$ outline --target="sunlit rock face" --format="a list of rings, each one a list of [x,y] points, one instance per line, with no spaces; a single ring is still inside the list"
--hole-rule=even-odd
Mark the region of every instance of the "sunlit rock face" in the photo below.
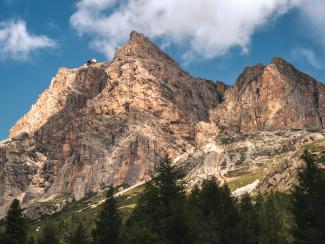
[[[252,153],[255,149],[249,146],[263,144],[263,140],[273,141],[272,137],[256,135],[256,140],[240,144],[224,146],[224,138],[237,138],[242,133],[257,133],[257,131],[276,131],[282,129],[323,129],[325,119],[325,86],[309,76],[299,72],[291,65],[279,58],[274,58],[271,65],[258,65],[245,69],[238,79],[234,87],[230,87],[219,81],[215,82],[193,77],[181,69],[178,64],[142,34],[132,32],[128,44],[117,50],[114,58],[111,62],[87,64],[75,69],[61,68],[58,73],[52,80],[49,88],[43,93],[25,116],[10,130],[9,139],[0,143],[0,217],[3,217],[11,201],[16,197],[22,201],[28,215],[33,218],[59,211],[70,201],[78,200],[89,194],[101,192],[111,184],[118,185],[131,185],[149,178],[151,172],[162,156],[168,153],[188,174],[187,178],[192,185],[211,175],[217,176],[220,182],[227,182],[232,171],[250,173],[255,170],[258,155],[263,158],[264,153]],[[240,156],[244,146],[249,152],[249,157],[245,160]],[[310,141],[308,133],[304,133],[299,143]],[[283,141],[290,142],[277,137],[276,149]],[[282,136],[290,138],[295,136],[291,134]],[[265,181],[262,186],[267,189]],[[266,169],[271,165],[265,164]]]
[[[24,146],[20,152],[17,171],[2,171],[1,180],[9,186],[1,189],[0,200],[3,206],[18,195],[26,204],[35,198],[57,193],[69,193],[77,200],[90,193],[99,192],[110,184],[120,185],[125,184],[130,185],[148,178],[150,172],[161,157],[167,152],[172,156],[176,156],[196,146],[196,126],[200,121],[209,123],[209,111],[217,106],[222,100],[224,89],[219,89],[213,82],[193,77],[181,69],[177,63],[141,34],[133,32],[129,42],[123,47],[117,50],[114,60],[108,63],[96,63],[73,69],[62,68],[52,80],[49,89],[44,92],[26,115],[11,129],[9,138],[16,138],[23,134],[28,136],[22,140],[9,142],[1,147],[5,155],[11,154],[13,148],[27,143],[31,146]],[[3,157],[0,162],[7,167],[14,167],[12,159]],[[39,154],[41,158],[24,158],[23,155],[29,152]],[[14,191],[9,189],[17,182],[23,182]],[[32,168],[29,164],[37,165],[37,169],[25,175]]]
[[[259,64],[255,66],[246,68],[238,78],[234,87],[226,91],[225,98],[225,102],[214,111],[215,120],[220,127],[229,132],[249,132],[259,130],[300,129],[306,128],[311,129],[322,129],[325,125],[325,86],[311,77],[298,71],[290,64],[280,58],[277,57],[272,59],[272,63],[266,66]]]

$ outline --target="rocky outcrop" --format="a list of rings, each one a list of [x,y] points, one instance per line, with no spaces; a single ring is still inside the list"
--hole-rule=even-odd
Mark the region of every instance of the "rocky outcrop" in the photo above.
[[[16,198],[23,202],[28,202],[29,200],[46,193],[46,189],[49,185],[48,178],[51,172],[48,172],[46,165],[47,157],[42,153],[36,150],[35,149],[35,141],[26,139],[22,141],[10,140],[0,143],[0,193],[1,191],[0,200],[0,216],[4,216],[7,208],[11,203],[12,199]]]
[[[196,130],[194,129],[199,122],[209,122],[209,111],[222,101],[224,88],[219,89],[213,82],[192,77],[180,68],[177,63],[164,53],[147,38],[140,34],[133,32],[128,43],[117,51],[113,61],[108,63],[95,63],[75,69],[62,68],[52,81],[49,89],[42,94],[35,105],[31,109],[10,131],[11,145],[31,144],[30,150],[26,148],[16,154],[22,155],[29,150],[44,156],[39,170],[34,170],[27,178],[25,171],[31,170],[28,165],[16,172],[8,172],[0,178],[6,182],[11,176],[16,179],[7,183],[8,188],[1,190],[0,202],[7,203],[17,196],[25,195],[21,198],[25,204],[45,195],[61,193],[69,193],[77,200],[90,193],[99,192],[111,184],[120,185],[132,185],[147,178],[154,166],[166,152],[176,156],[195,147]],[[41,189],[30,194],[30,187],[38,176],[41,169],[47,172],[42,179],[44,183]],[[8,189],[17,182],[24,182],[14,193],[7,194]],[[13,161],[9,157],[1,159],[1,164],[12,168]],[[5,155],[13,153],[10,145],[2,148]],[[28,160],[21,156],[18,165],[26,165]],[[29,135],[22,142],[14,141],[21,135]]]
[[[290,64],[281,58],[275,57],[270,65],[265,66],[260,64],[255,66],[246,68],[238,78],[234,87],[226,91],[224,104],[217,108],[212,114],[218,126],[229,133],[236,132],[243,132],[243,133],[255,131],[289,129],[301,129],[305,128],[312,129],[323,129],[325,125],[325,86],[311,77],[298,71]]]
[[[252,190],[260,192],[266,192],[275,189],[282,191],[290,190],[296,182],[296,175],[302,164],[300,157],[304,149],[308,149],[312,152],[320,155],[320,162],[325,163],[325,131],[315,132],[304,130],[282,130],[280,131],[273,131],[255,132],[244,134],[225,135],[216,137],[201,147],[199,147],[192,151],[184,153],[176,159],[176,164],[180,166],[186,173],[186,181],[189,187],[202,182],[205,179],[210,176],[216,177],[220,183],[228,183],[233,191],[257,181]]]
[[[132,32],[128,44],[117,50],[113,61],[104,63],[90,63],[75,69],[62,68],[52,80],[49,88],[43,93],[25,116],[10,130],[9,139],[0,143],[0,218],[4,214],[12,199],[18,198],[22,201],[29,217],[36,218],[44,214],[60,211],[64,205],[74,200],[78,200],[89,194],[101,192],[111,184],[123,186],[133,185],[149,178],[150,172],[167,151],[188,174],[189,185],[193,185],[210,175],[214,175],[222,182],[226,182],[242,175],[254,173],[262,164],[265,171],[271,164],[266,163],[273,157],[281,153],[284,147],[290,147],[289,152],[299,149],[292,142],[308,142],[309,135],[306,131],[299,136],[290,130],[277,136],[276,132],[267,132],[291,128],[308,129],[323,129],[325,119],[325,90],[324,85],[297,70],[291,65],[279,58],[274,58],[271,65],[258,65],[245,69],[238,79],[234,87],[230,87],[219,81],[215,82],[193,77],[180,68],[178,64],[141,33]],[[250,138],[239,143],[246,135]],[[270,148],[264,148],[266,141]]]

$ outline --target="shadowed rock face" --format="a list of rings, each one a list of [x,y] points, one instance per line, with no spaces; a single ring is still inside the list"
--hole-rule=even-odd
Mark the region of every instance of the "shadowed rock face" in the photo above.
[[[293,66],[282,59],[277,57],[272,59],[272,63],[266,66],[259,64],[255,66],[246,68],[237,80],[235,86],[231,89],[227,90],[225,96],[225,102],[213,112],[217,124],[229,132],[248,132],[255,131],[287,129],[291,128],[300,129],[304,128],[313,129],[320,129],[324,128],[325,118],[325,86],[311,77],[296,70]]]
[[[180,68],[178,64],[142,34],[132,32],[129,43],[117,50],[114,59],[110,62],[85,65],[77,69],[62,68],[52,80],[49,89],[44,92],[30,110],[10,131],[9,139],[0,143],[0,218],[14,197],[22,200],[29,216],[35,218],[45,213],[51,213],[62,210],[62,206],[73,199],[79,200],[87,194],[100,192],[112,183],[116,185],[131,185],[149,178],[150,172],[161,157],[167,152],[181,164],[183,154],[185,169],[197,164],[187,157],[194,151],[205,162],[191,169],[189,177],[203,178],[211,174],[219,176],[223,149],[215,144],[215,139],[224,134],[236,134],[236,132],[253,132],[259,130],[275,130],[291,128],[308,128],[319,129],[324,127],[325,115],[325,89],[323,85],[307,75],[299,72],[292,66],[280,58],[274,58],[271,65],[266,66],[262,65],[246,68],[239,77],[234,87],[229,87],[221,82],[214,82],[192,77]],[[223,176],[233,162],[227,159],[222,172]],[[50,210],[40,203],[53,202]]]

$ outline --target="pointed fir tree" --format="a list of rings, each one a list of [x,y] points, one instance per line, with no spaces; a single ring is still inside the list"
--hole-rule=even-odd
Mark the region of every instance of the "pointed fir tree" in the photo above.
[[[324,170],[320,168],[315,160],[308,151],[304,151],[302,158],[305,163],[305,167],[298,173],[298,183],[293,190],[292,194],[293,196],[292,211],[295,218],[296,226],[293,234],[297,243],[311,243],[316,244],[325,243],[325,174]]]
[[[118,212],[116,199],[114,197],[114,189],[111,185],[107,193],[107,198],[100,213],[97,221],[96,222],[96,227],[93,231],[93,237],[94,243],[99,244],[105,243],[112,244],[117,244],[119,243],[121,223],[122,223],[120,213]]]
[[[282,209],[280,205],[276,193],[272,192],[266,197],[265,207],[265,211],[266,217],[264,218],[268,221],[266,223],[265,236],[267,240],[267,243],[281,244],[285,244],[290,243],[291,238],[290,237],[290,232],[287,215],[283,208]]]
[[[5,243],[5,240],[4,235],[1,230],[0,228],[0,243]]]
[[[271,192],[270,194],[266,195],[259,194],[257,195],[253,213],[252,214],[252,219],[254,222],[255,227],[256,243],[264,243],[269,244],[275,243],[284,244],[292,242],[292,237],[290,233],[290,227],[288,218],[287,214],[284,209],[280,204],[276,193]]]
[[[15,199],[14,199],[9,209],[6,217],[5,226],[5,231],[4,235],[5,243],[12,244],[23,244],[27,242],[27,222],[22,213],[22,209],[21,209],[19,200]]]
[[[42,231],[42,235],[41,236],[38,240],[37,243],[40,244],[59,244],[60,242],[60,240],[57,233],[57,228],[54,226],[50,224],[46,224]]]
[[[239,206],[240,214],[240,220],[239,218],[240,226],[240,233],[239,231],[240,237],[239,242],[242,244],[252,244],[256,243],[257,244],[256,227],[256,217],[255,212],[254,205],[250,196],[247,192],[246,194],[245,194],[241,197]]]
[[[28,239],[27,244],[38,244],[36,237],[33,235],[31,235]]]
[[[88,236],[82,224],[80,223],[79,223],[74,233],[71,234],[68,239],[68,243],[71,244],[87,244],[89,243],[88,238]]]
[[[200,192],[195,191],[195,198],[192,191],[192,205],[197,204],[200,211],[198,218],[201,220],[199,243],[238,243],[238,229],[239,225],[238,224],[239,214],[236,199],[232,196],[228,186],[226,185],[220,187],[215,177],[204,181]]]
[[[255,229],[256,243],[268,243],[267,240],[266,234],[267,224],[266,213],[265,204],[265,200],[264,196],[260,193],[258,193],[256,197],[255,203],[254,206],[254,210],[252,218],[255,224]]]
[[[191,243],[191,233],[187,219],[185,203],[186,204],[185,188],[182,179],[184,175],[182,171],[172,164],[171,160],[167,154],[160,162],[152,176],[152,179],[146,183],[144,192],[141,196],[134,211],[127,224],[129,228],[138,229],[137,232],[150,232],[150,235],[154,237],[159,236],[160,241],[168,243]]]
[[[128,228],[124,229],[121,244],[168,244],[167,240],[163,240],[159,234],[154,233],[150,230],[144,227],[142,227],[132,226],[131,228],[127,227]]]

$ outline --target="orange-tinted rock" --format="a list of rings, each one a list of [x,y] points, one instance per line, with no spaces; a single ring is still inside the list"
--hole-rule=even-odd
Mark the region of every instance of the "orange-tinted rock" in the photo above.
[[[101,191],[112,183],[116,185],[125,184],[131,185],[148,178],[150,172],[163,155],[167,152],[172,156],[176,156],[191,148],[195,147],[195,126],[201,121],[209,122],[209,110],[217,106],[222,99],[223,93],[217,89],[213,82],[192,77],[187,73],[180,69],[179,65],[147,38],[140,34],[133,32],[128,44],[117,50],[114,60],[109,63],[96,63],[76,69],[60,69],[58,74],[54,77],[49,88],[40,97],[35,105],[31,109],[12,129],[9,136],[11,138],[23,132],[27,132],[31,141],[35,143],[33,150],[43,152],[48,157],[43,163],[47,173],[43,190],[39,195],[61,193],[71,193],[77,201],[88,193]],[[24,181],[24,187],[19,188],[12,198],[23,192],[28,196],[24,202],[29,201],[37,195],[29,193],[28,186],[34,183],[32,179]],[[9,165],[8,159],[3,164]],[[7,189],[0,189],[3,194]],[[11,201],[9,196],[4,201]]]
[[[191,169],[189,178],[203,179],[207,174],[215,174],[222,183],[228,170],[241,169],[243,150],[253,156],[252,150],[248,148],[252,143],[234,149],[230,148],[231,153],[225,151],[226,146],[218,144],[218,140],[227,134],[231,134],[292,128],[304,128],[317,129],[324,128],[325,114],[325,86],[309,76],[298,71],[291,65],[279,58],[274,58],[272,64],[265,66],[260,64],[253,67],[246,68],[239,77],[234,87],[230,87],[218,81],[214,82],[193,77],[181,69],[178,64],[142,34],[132,32],[129,42],[122,48],[118,49],[112,62],[102,63],[94,63],[75,69],[62,68],[51,82],[49,89],[44,92],[30,110],[11,130],[9,135],[11,139],[0,143],[0,217],[4,215],[6,209],[14,197],[22,200],[29,216],[35,218],[47,212],[38,203],[50,200],[57,204],[62,202],[57,211],[73,198],[78,200],[90,193],[101,192],[111,184],[120,185],[130,185],[148,179],[150,172],[167,151],[172,157],[185,160],[185,168]],[[253,164],[254,156],[247,158],[247,167]],[[37,206],[38,211],[30,210],[30,206]],[[191,152],[195,153],[191,159]]]
[[[280,58],[273,58],[271,64],[266,66],[259,64],[255,66],[246,68],[237,80],[234,87],[226,91],[224,103],[213,112],[214,118],[220,128],[230,133],[237,132],[248,132],[255,131],[289,129],[289,128],[300,129],[304,128],[311,129],[320,129],[324,128],[325,116],[325,86],[311,77],[298,71],[290,64]]]

